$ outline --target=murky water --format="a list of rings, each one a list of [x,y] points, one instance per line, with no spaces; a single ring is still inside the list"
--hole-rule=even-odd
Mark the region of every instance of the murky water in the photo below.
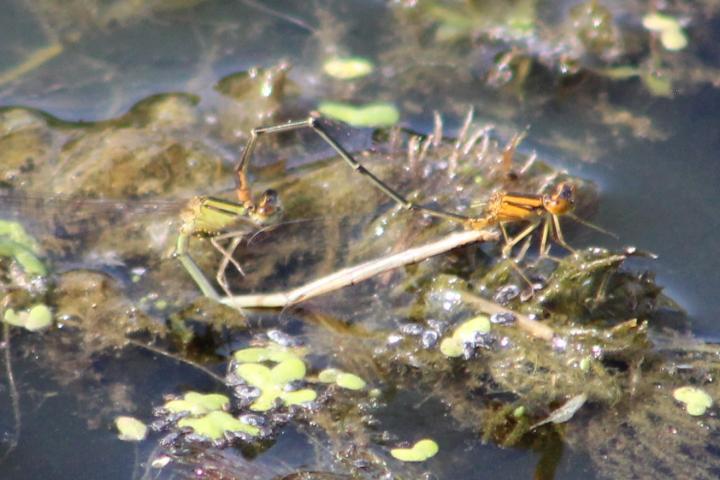
[[[457,133],[469,106],[474,106],[477,120],[494,124],[499,137],[530,127],[520,151],[538,151],[544,161],[600,184],[600,198],[592,222],[618,236],[617,240],[582,226],[568,228],[568,241],[578,248],[591,245],[610,247],[632,245],[659,255],[658,260],[634,260],[633,266],[655,272],[666,293],[688,312],[691,331],[704,340],[719,340],[720,280],[718,197],[720,170],[717,160],[720,94],[705,82],[677,84],[674,98],[649,95],[637,81],[617,84],[595,78],[576,84],[543,77],[535,83],[496,88],[483,80],[496,52],[476,52],[463,42],[448,47],[454,54],[422,44],[432,35],[427,32],[414,44],[412,24],[380,2],[316,2],[311,7],[302,3],[238,1],[155,1],[133,9],[122,2],[37,2],[9,0],[0,11],[0,107],[22,106],[69,123],[48,128],[55,144],[73,138],[84,123],[119,118],[140,101],[154,95],[181,92],[197,97],[197,111],[181,101],[177,110],[202,116],[191,142],[207,141],[209,153],[197,161],[223,191],[233,185],[228,170],[250,127],[287,118],[301,118],[323,100],[381,101],[394,103],[401,113],[400,125],[424,134],[432,132],[434,110],[444,115],[447,133]],[[17,333],[13,335],[11,353],[15,384],[0,391],[0,412],[12,412],[12,388],[20,391],[22,421],[17,445],[1,464],[6,478],[143,478],[143,463],[156,445],[149,441],[136,446],[117,441],[111,418],[124,410],[148,419],[163,394],[218,388],[196,369],[132,346],[118,350],[77,348],[79,360],[62,375],[50,375],[41,363],[63,359],[45,354],[43,341],[53,342],[54,348],[67,354],[75,348],[50,334]],[[415,472],[431,471],[438,478],[476,478],[481,471],[494,478],[593,478],[594,467],[587,453],[562,447],[562,441],[545,438],[523,448],[505,448],[480,441],[478,433],[460,424],[435,397],[428,400],[421,390],[390,394],[375,416],[400,439],[417,438],[431,430],[443,453]],[[242,111],[223,108],[233,102],[216,86],[221,79],[254,67],[274,68],[282,62],[293,65],[289,73],[290,92],[279,107],[266,98],[242,104]],[[290,425],[275,444],[256,458],[257,478],[279,478],[305,466],[305,456],[320,449]],[[287,279],[274,272],[262,280],[248,280],[250,288],[295,284],[311,261],[340,268],[330,238],[352,235],[340,229],[317,241],[317,253],[285,264]],[[378,74],[349,86],[323,79],[322,64],[327,57],[352,54],[375,59]],[[382,315],[395,313],[385,295],[364,291],[367,305],[342,306],[343,296],[320,304],[344,322],[366,317],[384,327]],[[75,253],[57,256],[63,269],[95,267],[127,280],[131,266]],[[287,167],[309,164],[327,155],[327,149],[312,139],[307,147],[283,150]],[[188,182],[149,192],[148,198],[185,197],[195,193],[214,193],[215,186]],[[288,312],[285,317],[268,314],[264,321],[313,338],[300,324],[306,319]],[[30,194],[74,193],[58,177],[33,182]],[[0,414],[3,451],[13,443],[13,415]],[[341,139],[349,150],[360,150],[369,143],[366,129]],[[389,251],[383,246],[336,254],[361,259]],[[248,341],[244,334],[228,333],[224,353]],[[264,477],[260,466],[279,458],[287,464]],[[224,360],[219,356],[196,360],[222,373]],[[619,18],[638,17],[647,6],[640,4],[624,10]],[[196,295],[180,278],[166,289]],[[548,16],[562,16],[574,2],[559,2]],[[717,68],[716,51],[701,54],[708,69]],[[131,259],[138,264],[163,253],[157,249]],[[259,164],[275,164],[268,148],[261,150]],[[260,236],[257,250],[266,254],[275,247]],[[361,215],[368,189],[362,188],[355,201]],[[274,170],[255,172],[262,181],[272,183]],[[90,401],[100,390],[107,404],[97,405]],[[291,211],[304,199],[302,192],[288,204]],[[78,336],[76,340],[104,344],[102,339]],[[290,246],[277,253],[292,258]]]

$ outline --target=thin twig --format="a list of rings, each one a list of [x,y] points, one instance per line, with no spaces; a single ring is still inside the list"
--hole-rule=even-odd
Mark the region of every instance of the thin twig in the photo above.
[[[374,276],[405,265],[419,262],[428,258],[467,244],[476,242],[497,240],[497,233],[486,231],[473,231],[460,232],[449,235],[441,240],[433,243],[409,249],[400,253],[363,263],[359,265],[347,268],[321,278],[300,287],[283,292],[260,294],[241,295],[221,298],[222,303],[235,308],[282,308],[297,304],[301,302],[366,280]]]
[[[552,340],[555,333],[552,328],[542,323],[532,319],[526,315],[508,309],[491,301],[468,292],[459,291],[462,300],[477,307],[484,312],[489,314],[502,313],[512,314],[516,318],[518,327],[534,337],[548,341]]]

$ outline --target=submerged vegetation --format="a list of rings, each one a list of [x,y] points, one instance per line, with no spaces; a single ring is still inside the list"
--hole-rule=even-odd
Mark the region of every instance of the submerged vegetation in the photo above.
[[[720,359],[716,346],[692,337],[684,310],[658,286],[651,270],[653,255],[638,248],[570,247],[601,201],[596,184],[554,167],[554,159],[523,142],[527,132],[477,119],[459,97],[422,133],[410,128],[409,112],[423,111],[407,92],[428,94],[471,75],[473,88],[493,89],[504,101],[526,101],[538,107],[553,100],[532,90],[586,88],[605,99],[591,109],[600,124],[654,141],[664,136],[643,114],[612,105],[606,93],[639,77],[642,94],[664,97],[712,80],[715,71],[691,54],[703,38],[694,11],[676,1],[667,12],[584,1],[546,19],[533,0],[517,0],[502,6],[482,1],[397,1],[387,11],[394,41],[373,59],[337,52],[322,52],[311,74],[283,59],[215,79],[208,98],[184,93],[164,93],[141,99],[126,113],[109,120],[73,123],[27,107],[0,109],[0,284],[4,343],[43,366],[46,375],[80,401],[89,424],[116,426],[122,440],[144,442],[147,468],[172,477],[203,473],[210,478],[445,478],[476,468],[474,457],[452,442],[492,445],[537,453],[536,478],[553,478],[563,447],[589,458],[600,476],[611,478],[689,477],[714,479],[720,472],[717,450]],[[323,127],[366,168],[412,202],[455,214],[443,219],[404,207],[383,194],[305,130],[262,136],[250,168],[253,192],[277,190],[285,217],[278,225],[243,225],[244,236],[228,237],[238,268],[219,269],[232,293],[262,294],[287,290],[354,265],[425,245],[458,230],[460,217],[481,218],[505,197],[538,202],[533,213],[542,212],[564,184],[574,197],[575,214],[559,217],[506,249],[503,240],[463,245],[373,276],[279,310],[244,309],[203,297],[174,256],[182,206],[196,194],[231,199],[236,176],[234,152],[247,142],[252,128],[305,117],[311,108],[324,114]],[[105,371],[128,356],[148,354],[165,360],[189,379],[160,381],[161,392],[143,393],[132,387],[132,371],[110,382]],[[142,13],[189,8],[185,2],[149,2],[139,13],[115,1],[88,17],[88,22],[132,24]],[[206,277],[230,260],[208,242],[192,240],[193,258]],[[543,139],[571,153],[573,139]],[[491,104],[487,110],[509,120],[516,113]],[[509,222],[508,236],[522,235],[526,224]],[[327,27],[314,35],[342,35]],[[443,70],[427,68],[434,63],[454,65]],[[13,404],[23,394],[11,385]],[[53,28],[63,31],[70,27],[59,19]],[[19,436],[20,410],[12,411]],[[300,462],[293,448],[308,453]]]

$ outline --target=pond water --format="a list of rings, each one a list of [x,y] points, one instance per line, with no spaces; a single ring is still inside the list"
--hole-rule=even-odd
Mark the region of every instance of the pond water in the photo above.
[[[720,296],[714,294],[720,289],[720,223],[715,202],[719,197],[720,95],[711,78],[718,75],[717,14],[710,2],[674,2],[671,12],[689,25],[690,46],[667,62],[667,76],[673,82],[671,95],[654,93],[636,77],[617,81],[596,73],[630,60],[647,66],[648,50],[632,44],[647,36],[640,19],[652,8],[644,2],[603,2],[627,35],[624,52],[613,57],[578,55],[579,75],[562,77],[549,67],[579,47],[546,32],[580,2],[509,1],[508,11],[540,24],[536,41],[524,41],[516,29],[520,20],[474,30],[450,15],[422,13],[442,11],[434,2],[324,1],[314,2],[183,0],[70,2],[14,0],[4,2],[0,16],[0,108],[20,107],[50,119],[44,135],[55,154],[74,146],[152,96],[182,93],[193,97],[177,109],[202,116],[202,127],[187,134],[187,143],[209,145],[196,162],[207,172],[207,184],[185,173],[181,184],[129,196],[155,200],[228,190],[233,182],[229,167],[253,126],[301,118],[325,100],[392,103],[399,109],[401,128],[424,135],[433,132],[433,111],[443,115],[446,135],[456,135],[470,106],[479,124],[492,123],[501,142],[527,128],[519,153],[537,152],[542,161],[599,185],[599,197],[590,221],[618,238],[576,224],[565,230],[571,246],[617,248],[631,245],[658,255],[657,260],[629,259],[629,268],[652,271],[666,295],[686,311],[690,334],[706,342],[720,341]],[[3,352],[11,359],[0,394],[0,449],[4,478],[204,478],[191,468],[157,473],[145,465],[157,446],[158,435],[137,445],[118,441],[111,420],[126,411],[149,422],[163,395],[219,388],[218,384],[192,365],[133,345],[121,347],[97,333],[63,337],[59,329],[40,333],[15,331]],[[402,479],[431,472],[428,478],[604,478],[587,451],[565,445],[559,434],[545,434],[509,449],[487,440],[472,427],[459,424],[446,402],[419,389],[393,391],[382,378],[386,393],[374,419],[395,437],[383,441],[368,433],[375,445],[431,435],[441,446],[440,453],[416,470],[403,470]],[[289,423],[265,451],[236,460],[245,466],[230,471],[252,478],[348,478],[289,476],[293,472],[316,467],[308,458],[334,454],[304,427]],[[47,194],[106,196],[76,183],[113,173],[100,160],[62,180],[63,171],[22,184],[0,155],[1,185],[36,197]],[[402,322],[388,296],[357,288],[360,305],[343,305],[354,293],[317,303],[345,324],[367,319],[366,329]],[[226,93],[218,82],[255,67],[271,68],[288,64],[288,96],[274,103],[271,95],[255,99]],[[56,261],[63,272],[84,268],[104,271],[127,285],[133,271],[162,248],[120,256],[118,263],[61,245]],[[247,345],[250,335],[227,328],[222,346],[209,333],[190,348],[189,359],[223,375],[228,352]],[[370,79],[347,83],[329,81],[321,72],[326,58],[349,55],[371,58],[377,67]],[[286,166],[295,176],[323,164],[330,150],[313,139],[303,146],[285,145]],[[309,342],[321,327],[304,327],[307,311],[251,315],[251,325],[276,326]],[[273,290],[295,283],[308,259],[288,260],[286,279],[276,272],[249,282],[254,289],[269,285]],[[358,152],[370,146],[372,130],[359,128],[340,138],[345,148]],[[256,177],[271,184],[278,168],[269,149],[261,148]],[[509,58],[510,79],[489,81],[504,72],[499,57],[509,51],[525,54]],[[199,297],[192,284],[171,284],[166,290]],[[117,125],[136,124],[142,136],[143,120],[123,116]],[[137,306],[157,321],[163,309]],[[344,249],[325,264],[341,268]],[[137,300],[144,294],[132,284],[124,293]],[[440,42],[442,28],[459,38],[454,42]],[[536,62],[525,78],[522,73],[526,56]],[[120,149],[135,142],[135,137],[117,140]],[[261,235],[257,244],[261,252],[271,248]],[[384,277],[378,284],[392,291],[392,279]],[[202,350],[203,342],[217,348],[213,355]],[[453,5],[481,5],[485,2],[449,2]],[[493,48],[476,48],[490,37]],[[508,19],[490,8],[490,18]],[[317,357],[343,357],[342,351]],[[88,141],[89,150],[105,140]],[[385,140],[387,129],[372,137]],[[311,138],[304,133],[288,142]],[[220,158],[219,167],[205,157]]]

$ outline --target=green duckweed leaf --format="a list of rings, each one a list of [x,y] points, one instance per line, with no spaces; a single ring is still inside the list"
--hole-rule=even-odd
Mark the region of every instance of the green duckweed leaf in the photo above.
[[[11,257],[16,260],[27,274],[38,276],[43,276],[47,275],[47,269],[34,252],[28,247],[9,238],[0,236],[0,256]]]
[[[0,220],[0,236],[6,237],[30,250],[34,253],[39,254],[40,252],[40,247],[36,240],[30,235],[27,232],[21,223],[15,221],[5,220]]]
[[[287,405],[300,405],[309,403],[313,401],[317,398],[317,394],[314,390],[310,389],[302,389],[295,391],[287,392],[283,392],[281,396],[283,402]]]
[[[38,304],[31,308],[28,314],[25,328],[30,331],[37,331],[45,328],[51,325],[53,320],[53,316],[49,306],[42,304]]]
[[[437,443],[431,439],[422,439],[410,448],[396,448],[391,450],[390,452],[393,457],[404,462],[422,462],[434,456],[439,451],[439,447]]]
[[[681,27],[679,23],[675,18],[665,14],[654,12],[644,16],[642,20],[643,26],[648,30],[658,32],[675,29],[680,29]]]
[[[645,16],[642,21],[644,27],[648,30],[659,33],[661,42],[664,48],[671,51],[676,51],[684,49],[688,43],[687,35],[686,35],[677,19],[667,15],[655,12]]]
[[[138,442],[143,440],[147,434],[147,426],[142,422],[134,417],[126,416],[118,416],[115,420],[115,425],[119,433],[118,438],[124,441],[133,441]]]
[[[355,127],[387,127],[395,125],[399,120],[400,116],[399,112],[394,105],[387,103],[372,103],[358,106],[346,103],[325,101],[318,106],[319,113],[329,118],[341,121]]]
[[[13,309],[8,309],[4,311],[3,321],[6,323],[11,325],[20,327],[24,327],[25,323],[25,319],[18,313]]]
[[[224,437],[226,432],[241,432],[253,436],[257,436],[260,432],[259,428],[241,421],[226,412],[216,410],[198,418],[183,418],[178,423],[178,427],[188,427],[192,428],[195,434],[205,437],[211,440],[218,440]]]
[[[187,412],[192,415],[199,415],[218,410],[223,410],[228,408],[230,400],[227,396],[220,394],[203,394],[191,391],[186,393],[181,399],[175,399],[166,403],[163,408],[173,413],[178,413]]]
[[[463,355],[464,351],[462,343],[452,336],[447,338],[443,339],[440,345],[440,350],[442,354],[448,357],[458,357]]]
[[[53,320],[53,316],[49,307],[43,304],[34,305],[30,310],[25,310],[17,312],[12,309],[8,309],[4,312],[3,321],[11,325],[21,327],[33,332],[41,330],[51,325]]]
[[[259,363],[267,361],[270,361],[278,363],[291,358],[299,358],[296,354],[282,347],[269,346],[267,347],[251,347],[234,352],[233,357],[238,363]]]
[[[332,77],[339,79],[346,80],[358,78],[368,75],[374,71],[374,66],[372,62],[362,57],[338,57],[329,60],[323,65],[323,69],[326,74]]]
[[[258,363],[269,359],[269,352],[267,348],[255,347],[251,347],[240,350],[233,353],[233,357],[237,362],[242,363]]]
[[[684,404],[688,413],[693,416],[702,416],[713,404],[713,400],[705,391],[696,387],[689,386],[685,386],[675,389],[673,392],[673,397],[678,401]]]
[[[361,390],[365,388],[366,382],[360,377],[351,373],[342,372],[337,375],[335,382],[338,386],[346,389],[353,390]]]
[[[335,383],[338,376],[342,371],[337,369],[331,368],[320,371],[318,375],[318,380],[322,383]]]
[[[459,341],[468,343],[474,341],[476,334],[486,334],[490,331],[491,325],[489,318],[485,315],[479,315],[463,323],[456,328],[452,336]]]
[[[660,37],[663,47],[668,50],[673,51],[678,51],[683,49],[687,46],[688,42],[686,34],[680,29],[666,30],[662,32]]]
[[[271,379],[271,370],[267,367],[263,365],[255,363],[245,363],[237,366],[235,370],[236,375],[241,378],[250,385],[262,389],[268,386],[274,385],[274,383]]]
[[[257,412],[263,412],[267,411],[271,409],[275,406],[277,399],[281,396],[283,392],[275,387],[269,387],[262,390],[261,395],[250,405],[250,409]]]
[[[279,363],[271,369],[270,373],[272,382],[278,385],[284,385],[293,381],[300,380],[304,378],[306,374],[306,368],[304,362],[297,358],[289,358]]]

